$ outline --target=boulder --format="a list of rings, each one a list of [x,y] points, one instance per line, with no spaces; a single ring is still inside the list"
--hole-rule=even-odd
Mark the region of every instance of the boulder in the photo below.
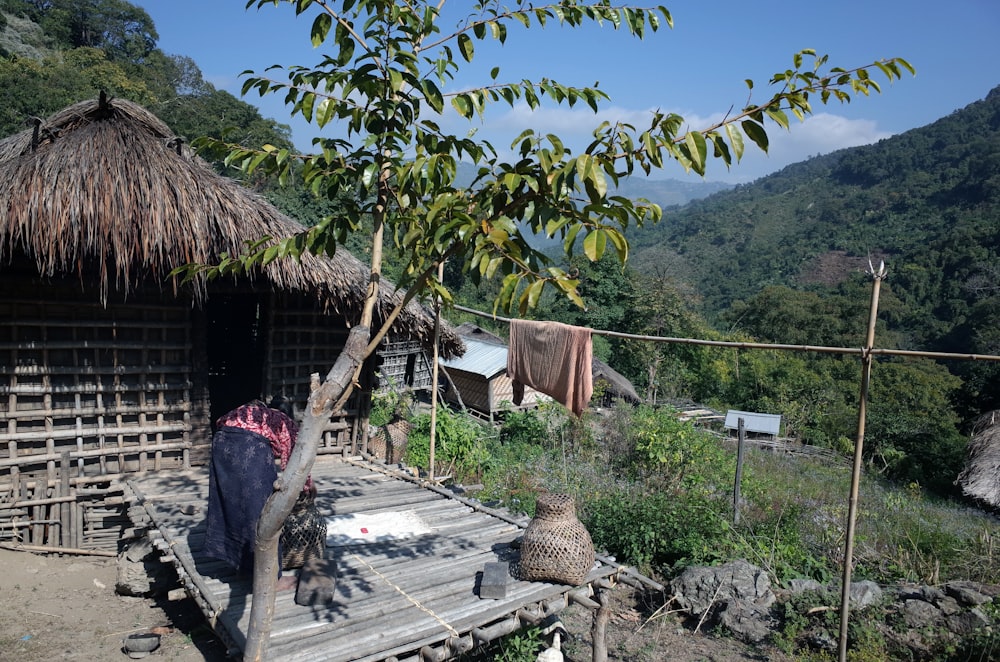
[[[917,629],[934,626],[938,623],[942,616],[941,610],[932,604],[923,600],[917,599],[908,599],[904,601],[902,608],[902,616],[904,621],[909,628]]]
[[[867,580],[851,583],[849,595],[852,609],[861,610],[869,606],[876,604],[882,600],[884,594],[881,588],[874,581]]]
[[[117,556],[117,573],[115,590],[120,595],[142,597],[163,595],[179,584],[176,572],[171,564],[161,562],[157,551],[148,538],[143,537],[133,541]]]
[[[671,582],[674,601],[693,616],[703,616],[710,613],[714,614],[714,623],[722,626],[739,638],[752,643],[758,643],[769,635],[774,622],[768,610],[776,599],[766,572],[744,560],[738,560],[715,567],[693,566],[687,568]]]

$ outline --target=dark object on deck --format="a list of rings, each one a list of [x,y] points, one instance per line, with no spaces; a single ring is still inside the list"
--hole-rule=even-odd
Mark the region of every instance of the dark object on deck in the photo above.
[[[480,584],[479,597],[485,599],[501,599],[507,597],[507,588],[510,579],[508,562],[486,562],[482,575],[482,580]]]
[[[575,500],[568,494],[544,493],[537,496],[536,513],[523,534],[520,567],[520,579],[528,581],[551,581],[574,585],[581,584],[594,565],[595,555],[591,538],[585,527],[577,518],[575,512]]]
[[[312,556],[307,558],[300,572],[295,597],[295,603],[301,606],[325,606],[333,601],[336,583],[336,561],[318,556]]]
[[[282,569],[301,568],[310,559],[314,557],[322,558],[325,545],[327,530],[326,520],[319,511],[315,504],[316,491],[314,486],[311,490],[302,492],[285,522],[280,539],[280,547],[282,551]]]

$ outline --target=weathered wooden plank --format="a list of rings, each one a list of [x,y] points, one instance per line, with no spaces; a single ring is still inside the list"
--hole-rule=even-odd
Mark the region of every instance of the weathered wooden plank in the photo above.
[[[414,511],[433,530],[430,534],[388,543],[370,543],[327,549],[338,570],[333,602],[327,606],[302,606],[295,604],[293,591],[277,594],[269,658],[277,662],[314,661],[383,660],[391,656],[415,660],[422,646],[441,647],[449,638],[471,644],[473,630],[487,632],[493,623],[509,621],[517,613],[540,614],[565,607],[572,587],[511,579],[505,599],[481,599],[476,593],[476,579],[486,563],[508,559],[509,543],[521,533],[522,524],[476,509],[476,503],[455,499],[412,481],[403,480],[349,461],[319,457],[312,471],[319,493],[317,504],[323,513]],[[185,583],[210,599],[198,601],[199,606],[216,605],[211,614],[224,639],[242,649],[249,618],[252,585],[249,577],[237,577],[224,564],[201,556],[208,472],[203,469],[132,478],[144,489],[147,506],[175,560],[199,581]],[[604,565],[594,577],[616,571]]]

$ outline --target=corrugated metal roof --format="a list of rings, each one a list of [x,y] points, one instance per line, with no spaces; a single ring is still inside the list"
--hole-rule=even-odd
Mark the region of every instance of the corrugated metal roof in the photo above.
[[[506,371],[508,356],[508,348],[504,345],[476,340],[465,336],[466,351],[464,355],[458,358],[440,361],[445,368],[461,370],[491,379]]]
[[[750,412],[735,410],[729,410],[726,415],[724,428],[734,430],[738,429],[738,419],[743,418],[745,431],[750,432],[768,434],[778,436],[781,422],[781,415]]]

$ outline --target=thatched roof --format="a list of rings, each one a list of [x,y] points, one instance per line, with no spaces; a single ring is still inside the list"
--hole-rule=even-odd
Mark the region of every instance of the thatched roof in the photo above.
[[[126,100],[108,100],[102,98],[74,104],[30,129],[0,141],[0,267],[21,253],[34,262],[42,276],[76,274],[82,279],[95,277],[103,295],[117,288],[126,291],[151,282],[178,291],[179,283],[167,275],[183,263],[217,263],[222,253],[240,254],[248,243],[264,236],[283,237],[302,230],[302,226],[238,183],[215,173],[208,164],[182,145],[165,124],[144,108]],[[300,263],[290,259],[278,260],[249,277],[260,280],[261,275],[275,290],[315,295],[324,306],[350,320],[357,319],[366,291],[368,268],[343,249],[331,258],[305,255]],[[433,330],[433,318],[427,309],[412,303],[396,323],[396,333],[428,342]],[[461,351],[461,340],[448,329],[442,336],[442,350],[447,356]],[[398,296],[385,281],[379,308],[387,312]],[[204,297],[207,290],[203,282],[191,294],[197,299]]]
[[[1000,409],[989,413],[980,418],[975,427],[968,448],[966,464],[957,481],[965,495],[993,506],[1000,506]]]
[[[595,358],[592,361],[592,377],[595,382],[600,380],[606,383],[605,393],[615,399],[620,398],[631,404],[640,404],[642,400],[636,391],[632,383],[624,376],[599,359]]]

